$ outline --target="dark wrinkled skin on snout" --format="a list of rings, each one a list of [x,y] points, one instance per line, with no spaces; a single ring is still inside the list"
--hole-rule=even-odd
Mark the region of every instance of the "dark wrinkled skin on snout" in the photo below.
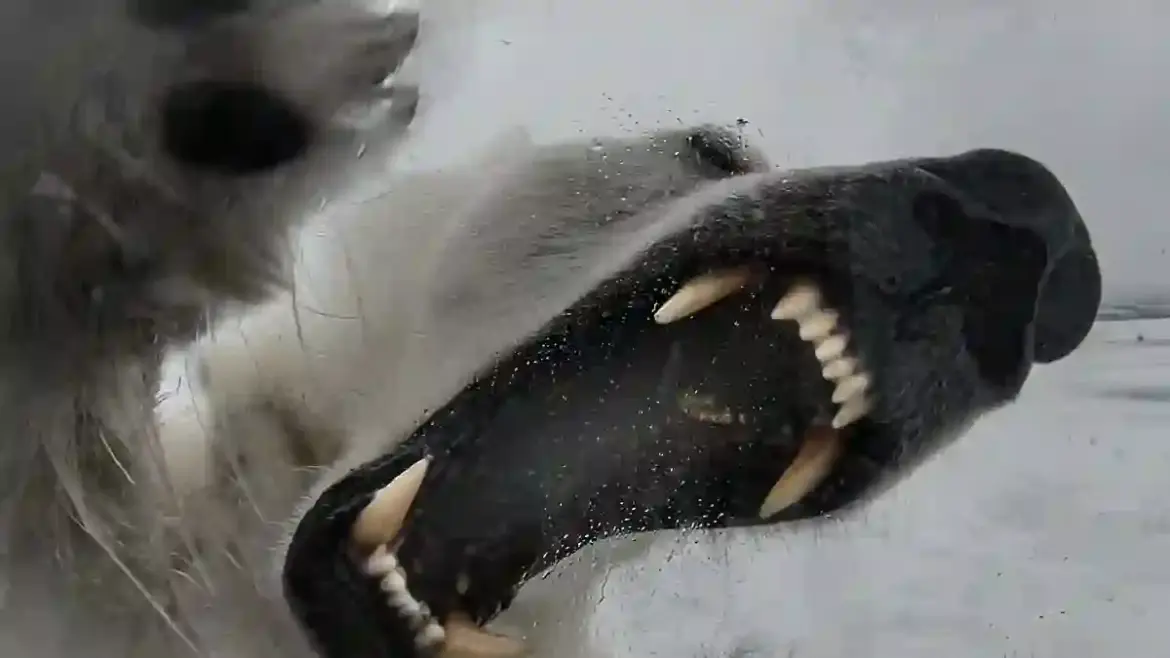
[[[327,657],[414,656],[413,631],[387,607],[375,581],[363,574],[348,541],[350,527],[373,493],[426,454],[434,458],[395,550],[406,571],[409,588],[440,619],[458,609],[483,623],[508,605],[521,583],[593,541],[618,534],[684,527],[719,527],[759,524],[759,504],[789,464],[810,424],[831,419],[830,390],[808,345],[798,340],[795,323],[770,320],[771,309],[797,277],[817,281],[850,330],[852,349],[873,376],[873,411],[843,431],[847,452],[821,487],[768,523],[839,514],[873,495],[961,433],[973,419],[1016,398],[1033,365],[1063,358],[1080,344],[1094,321],[1101,295],[1100,271],[1084,224],[1064,188],[1042,164],[1012,153],[985,149],[947,158],[906,160],[855,167],[771,174],[752,197],[732,197],[697,214],[693,224],[658,242],[451,400],[394,452],[355,471],[322,495],[293,536],[284,573],[288,601]],[[684,321],[657,326],[651,314],[689,278],[726,265],[750,265],[762,275],[757,283]],[[731,413],[733,423],[710,422],[687,413],[695,399]],[[469,575],[466,592],[457,594],[456,578]]]

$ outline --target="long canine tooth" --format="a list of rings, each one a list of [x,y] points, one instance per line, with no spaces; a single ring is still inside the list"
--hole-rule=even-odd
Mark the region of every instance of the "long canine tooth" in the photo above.
[[[351,535],[354,541],[360,546],[378,546],[392,541],[399,532],[412,503],[420,488],[430,462],[430,457],[424,457],[394,478],[391,482],[376,493],[370,503],[362,510],[354,524]]]
[[[821,299],[819,289],[809,284],[797,284],[791,288],[776,305],[771,313],[771,318],[775,320],[796,320],[801,318],[820,307]]]
[[[825,364],[822,370],[822,375],[824,379],[834,381],[853,375],[856,369],[857,363],[855,359],[848,357],[843,357],[829,362]]]
[[[828,337],[836,327],[838,319],[837,312],[826,309],[820,309],[807,314],[798,320],[800,338],[805,341],[813,341],[822,340]]]
[[[508,658],[524,655],[528,650],[522,641],[485,630],[460,613],[453,613],[445,625],[446,641],[440,654],[441,658]]]
[[[860,373],[846,377],[838,382],[831,398],[832,402],[839,404],[849,400],[868,389],[870,382],[868,375],[864,373]]]
[[[424,626],[415,643],[422,647],[429,647],[444,641],[446,637],[446,633],[442,626],[432,621]]]
[[[859,396],[852,399],[843,405],[832,420],[831,424],[834,429],[841,429],[865,416],[869,412],[871,405],[869,399],[863,396]]]
[[[741,289],[750,280],[750,271],[745,267],[704,274],[692,279],[685,284],[655,312],[654,319],[659,324],[668,324],[685,318],[717,302]]]
[[[803,443],[794,460],[771,489],[760,507],[759,516],[765,520],[796,503],[819,485],[831,471],[842,450],[840,438],[837,431],[821,426],[810,429],[806,434]]]
[[[816,345],[815,350],[815,355],[817,359],[823,363],[827,363],[837,359],[843,355],[848,342],[847,336],[841,334],[836,334],[825,339]]]

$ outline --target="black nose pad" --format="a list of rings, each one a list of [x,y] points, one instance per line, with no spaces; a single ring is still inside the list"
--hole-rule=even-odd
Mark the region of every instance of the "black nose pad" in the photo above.
[[[1100,307],[1102,295],[1102,276],[1096,255],[1086,241],[1085,246],[1074,249],[1059,259],[1048,276],[1042,289],[1034,332],[1034,358],[1041,363],[1049,363],[1065,358],[1081,344],[1095,323]]]
[[[1047,246],[1041,236],[1030,229],[1010,226],[990,217],[969,212],[959,200],[938,190],[919,194],[913,205],[914,218],[933,241],[934,257],[939,264],[939,285],[951,289],[948,298],[960,306],[963,314],[963,334],[967,348],[983,377],[989,384],[1015,392],[1022,385],[1030,360],[1032,336],[1029,330],[1035,321],[1041,281],[1047,266]]]
[[[952,157],[923,160],[916,166],[940,178],[971,206],[980,208],[978,214],[1014,227],[1032,229],[1046,248],[1046,254],[1054,259],[1042,290],[1038,291],[1033,344],[1035,360],[1045,364],[1068,355],[1082,342],[1094,323],[1099,310],[1102,285],[1099,265],[1086,225],[1070,195],[1058,178],[1041,163],[1021,154],[997,149],[979,149]],[[1035,258],[1024,253],[1031,248],[1028,243],[1003,242],[1006,257]]]

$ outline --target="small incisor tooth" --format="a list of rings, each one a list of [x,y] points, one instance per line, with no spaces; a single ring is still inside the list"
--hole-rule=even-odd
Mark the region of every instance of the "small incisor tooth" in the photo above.
[[[836,334],[825,339],[815,346],[815,357],[824,364],[836,359],[843,355],[848,342],[847,336],[841,334]]]
[[[446,632],[439,624],[432,621],[424,626],[417,639],[416,644],[425,647],[429,647],[444,641],[446,637]]]
[[[388,593],[394,593],[401,592],[407,589],[405,577],[401,573],[395,572],[391,572],[383,577],[380,582],[382,589]]]
[[[685,318],[717,302],[741,289],[750,280],[750,270],[745,267],[703,274],[687,282],[655,312],[654,319],[659,324],[668,324]]]
[[[846,377],[838,382],[831,398],[832,403],[842,404],[867,390],[870,384],[869,378],[866,373],[860,373]]]
[[[834,429],[821,426],[816,426],[809,429],[795,458],[766,496],[759,510],[759,517],[766,520],[799,501],[822,482],[828,476],[842,451],[840,437]]]
[[[800,338],[805,341],[814,341],[823,339],[829,336],[836,327],[838,318],[837,312],[826,309],[819,309],[808,314],[798,320]]]
[[[801,283],[793,286],[776,305],[771,313],[771,318],[777,320],[797,320],[814,311],[820,307],[821,297],[819,290],[814,285]]]
[[[843,405],[832,420],[832,427],[836,429],[841,429],[865,416],[871,408],[871,404],[868,398],[864,396],[859,396],[851,399]]]
[[[838,380],[854,374],[857,364],[855,359],[848,357],[843,357],[826,363],[822,370],[822,375],[825,380]]]
[[[388,553],[384,547],[379,545],[367,560],[366,565],[367,572],[373,575],[381,576],[393,573],[399,566],[396,558],[392,555]]]
[[[418,617],[422,612],[422,603],[407,593],[402,591],[393,593],[390,599],[392,606],[405,615],[412,618]]]
[[[445,625],[446,640],[440,653],[440,658],[510,658],[524,655],[528,650],[522,641],[485,630],[461,613],[453,613]]]
[[[378,546],[392,541],[400,531],[408,511],[421,486],[430,462],[430,457],[424,457],[394,478],[391,482],[376,493],[370,503],[362,510],[352,528],[351,537],[358,546],[364,547]]]

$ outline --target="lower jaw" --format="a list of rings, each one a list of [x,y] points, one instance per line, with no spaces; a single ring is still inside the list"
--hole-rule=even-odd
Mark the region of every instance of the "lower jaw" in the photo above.
[[[835,315],[820,307],[817,293],[801,288],[784,297],[772,313],[773,320],[796,320],[801,340],[808,343],[825,369],[824,379],[836,383],[832,401],[839,406],[832,420],[816,424],[805,433],[794,458],[763,497],[749,525],[808,518],[813,510],[826,500],[838,496],[822,493],[835,474],[846,452],[845,432],[857,431],[851,426],[869,411],[870,403],[865,393],[871,381],[856,357],[845,354],[844,330],[836,325]],[[407,469],[379,492],[354,525],[354,534],[358,544],[369,546],[394,546],[399,542],[398,533],[421,485],[429,460],[424,459]],[[429,619],[417,625],[418,639],[435,655],[502,656],[521,655],[524,646],[517,641],[486,631],[463,612],[452,612],[439,621]],[[411,596],[404,577],[392,577],[384,588],[392,605],[398,600],[401,610],[413,609],[419,605]],[[600,530],[593,527],[571,551],[561,552],[549,564],[563,559],[587,543],[621,532],[622,528]],[[860,382],[858,391],[845,390],[850,382]],[[369,574],[389,577],[384,567]],[[677,317],[663,314],[666,323],[677,321]],[[364,528],[372,529],[372,536],[361,537]],[[741,525],[730,518],[724,525]],[[710,420],[718,425],[722,416]],[[625,521],[624,515],[620,513],[615,517]]]
[[[846,445],[859,428],[834,429],[828,423],[817,423],[808,428],[794,457],[765,497],[754,515],[746,514],[739,519],[725,518],[718,524],[726,527],[768,524],[806,520],[836,509],[831,503],[840,497],[833,492],[833,479],[842,476],[842,463],[848,458]],[[411,595],[405,575],[390,550],[402,540],[396,534],[424,477],[429,460],[423,459],[405,471],[379,493],[354,525],[354,538],[359,545],[372,546],[364,565],[367,574],[380,580],[389,605],[403,615],[417,611],[421,604]],[[428,617],[413,626],[421,656],[482,658],[524,656],[525,646],[522,641],[485,629],[482,623],[495,616],[504,605],[480,605],[469,607],[457,603],[441,619]],[[625,524],[628,517],[618,516],[592,527],[588,533],[577,535],[571,546],[553,547],[516,578],[516,588],[545,569],[565,559],[585,546],[606,537],[640,531]],[[644,530],[662,529],[647,526]]]

